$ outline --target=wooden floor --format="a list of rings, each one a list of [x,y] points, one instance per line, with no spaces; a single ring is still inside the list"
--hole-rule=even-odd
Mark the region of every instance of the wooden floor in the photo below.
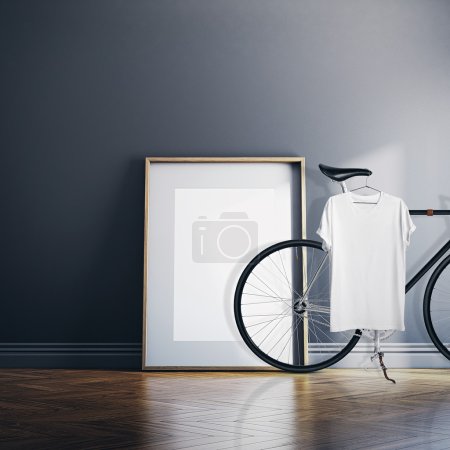
[[[305,375],[280,372],[171,372],[156,372],[69,370],[0,369],[0,449],[199,449],[412,449],[450,449],[450,371],[445,369],[391,369],[389,374],[398,381],[395,385],[385,380],[379,371],[358,369],[329,369]]]

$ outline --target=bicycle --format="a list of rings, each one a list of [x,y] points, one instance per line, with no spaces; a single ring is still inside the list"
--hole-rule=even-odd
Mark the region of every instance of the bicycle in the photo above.
[[[379,341],[389,338],[396,330],[359,330],[330,333],[329,273],[330,261],[328,252],[322,248],[322,242],[308,239],[294,239],[280,242],[270,246],[259,253],[247,264],[237,283],[234,299],[234,315],[241,337],[253,353],[268,364],[285,371],[301,373],[316,371],[333,365],[346,356],[355,346],[363,334],[374,341],[374,351],[371,360],[377,357],[386,379],[394,381],[387,376]],[[428,282],[424,293],[423,312],[426,329],[432,341],[441,354],[450,360],[450,328],[446,319],[450,322],[450,318],[442,314],[443,310],[450,312],[450,288],[443,289],[445,279],[450,279],[450,254],[441,260],[450,247],[450,238],[406,284],[405,294],[440,260]],[[371,176],[372,170],[361,168],[340,168],[319,164],[320,171],[333,182],[338,182],[343,192],[349,191],[344,180],[357,176]],[[450,215],[450,210],[409,210],[410,215]]]

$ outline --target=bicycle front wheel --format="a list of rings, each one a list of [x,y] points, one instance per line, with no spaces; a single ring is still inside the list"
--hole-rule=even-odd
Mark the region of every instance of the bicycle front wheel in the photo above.
[[[438,350],[448,359],[450,359],[450,254],[439,264],[431,276],[425,291],[423,308],[425,324],[428,334]]]
[[[309,372],[325,368],[336,363],[351,351],[361,336],[361,330],[343,332],[330,332],[330,260],[328,252],[324,251],[320,242],[309,240],[289,240],[272,245],[257,255],[246,267],[240,277],[235,291],[234,308],[235,318],[240,334],[247,345],[260,359],[277,368],[292,372]]]

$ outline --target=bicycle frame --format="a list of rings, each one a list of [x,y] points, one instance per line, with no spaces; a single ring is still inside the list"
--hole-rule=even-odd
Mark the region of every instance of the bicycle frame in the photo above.
[[[308,256],[306,252],[308,247],[323,249],[323,242],[304,239],[293,239],[276,243],[260,252],[253,259],[246,267],[241,275],[235,292],[234,307],[236,322],[242,337],[251,350],[259,357],[269,364],[284,370],[293,370],[299,373],[312,371],[327,367],[341,360],[352,350],[363,335],[372,339],[374,343],[374,351],[370,360],[377,359],[386,379],[395,383],[395,381],[387,376],[387,369],[383,361],[384,354],[380,347],[380,341],[390,336],[394,330],[383,330],[355,329],[353,336],[337,337],[337,341],[330,339],[327,332],[320,327],[321,332],[326,336],[325,341],[318,337],[314,327],[314,321],[323,326],[327,325],[324,321],[315,319],[309,312],[330,312],[326,305],[321,306],[322,310],[309,301],[308,294],[317,277],[328,254],[324,256],[315,272],[310,280],[307,270]],[[283,346],[282,353],[292,338],[292,363],[290,363],[289,354],[287,363],[278,357],[274,358],[267,353],[253,340],[247,331],[242,314],[242,298],[248,278],[259,263],[273,253],[290,248],[300,248],[299,254],[295,253],[293,260],[296,265],[292,267],[292,285],[288,282],[291,293],[293,304],[288,304],[293,310],[290,326],[291,331],[288,342]],[[450,238],[427,262],[412,278],[405,286],[406,293],[450,250]],[[366,175],[369,171],[360,169],[346,169],[341,171],[337,168],[319,165],[323,173],[334,181],[339,183],[344,194],[349,191],[345,182],[332,179],[339,175],[344,176],[356,176],[360,174]],[[429,332],[427,315],[430,297],[428,287],[433,285],[443,269],[447,267],[450,257],[446,256],[431,276],[425,294],[424,309],[425,324]],[[450,210],[409,210],[410,215],[450,215]],[[319,353],[320,359],[309,359],[308,355]],[[291,298],[282,298],[274,290],[275,298],[283,301]],[[283,309],[282,314],[289,318],[292,314]],[[438,349],[443,353],[436,340],[429,334]],[[315,335],[310,342],[309,336],[310,332]],[[283,337],[288,333],[289,328],[284,332]],[[297,292],[297,285],[302,295]],[[262,342],[269,336],[273,328]],[[263,282],[271,291],[270,286]]]
[[[411,279],[405,286],[405,294],[427,273],[429,269],[441,259],[450,248],[450,238],[429,260]],[[438,210],[428,209],[426,210],[409,210],[410,215],[425,215],[429,216],[438,215],[450,215],[450,210]],[[339,183],[343,192],[347,192],[348,190],[347,186],[344,180],[339,182]],[[334,180],[331,181],[335,182]]]

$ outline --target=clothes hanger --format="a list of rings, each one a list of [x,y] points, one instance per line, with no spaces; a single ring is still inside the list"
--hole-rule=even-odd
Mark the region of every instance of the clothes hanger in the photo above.
[[[381,190],[380,190],[368,185],[367,183],[368,175],[366,178],[366,184],[363,186],[354,189],[348,190],[350,191],[354,191],[365,188],[368,188],[379,192],[380,194],[377,201],[375,202],[356,201],[351,201],[354,203],[376,204],[380,201],[381,195]]]

